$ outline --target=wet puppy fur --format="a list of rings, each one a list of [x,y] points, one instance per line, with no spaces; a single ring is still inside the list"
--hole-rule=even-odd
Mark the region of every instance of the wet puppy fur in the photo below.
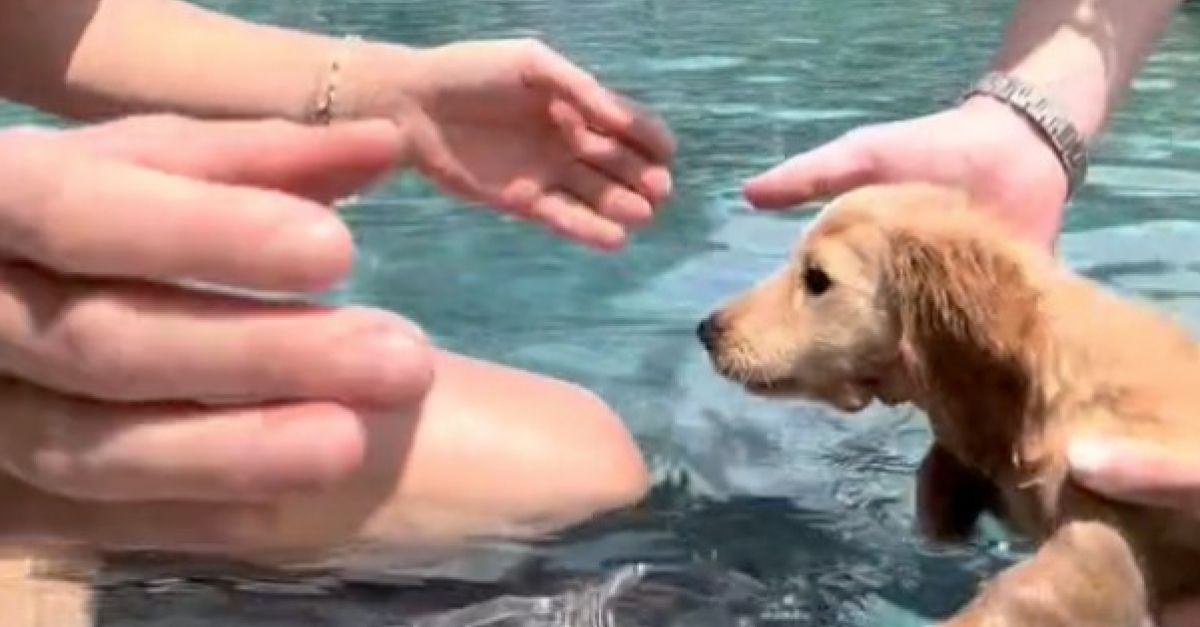
[[[713,312],[696,330],[717,372],[758,395],[818,401],[852,414],[876,400],[887,404],[912,403],[928,417],[935,439],[918,471],[917,502],[920,532],[936,542],[960,542],[970,537],[981,514],[988,511],[1039,546],[1036,553],[986,582],[974,600],[945,621],[945,625],[1116,627],[1145,625],[1164,603],[1200,590],[1200,522],[1184,513],[1111,501],[1078,485],[1068,476],[1064,453],[1068,438],[1082,433],[1134,436],[1172,446],[1189,446],[1200,437],[1200,350],[1182,327],[1148,306],[1117,295],[1066,268],[1047,252],[1022,242],[957,190],[921,184],[863,186],[834,200],[814,219],[785,267]]]

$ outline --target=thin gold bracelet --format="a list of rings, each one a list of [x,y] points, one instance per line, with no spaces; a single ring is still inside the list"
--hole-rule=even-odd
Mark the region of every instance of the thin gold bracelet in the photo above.
[[[347,55],[354,44],[362,41],[362,37],[355,35],[346,35],[332,56],[323,84],[319,87],[316,105],[311,117],[313,123],[321,125],[329,125],[336,117],[335,108],[339,76]]]

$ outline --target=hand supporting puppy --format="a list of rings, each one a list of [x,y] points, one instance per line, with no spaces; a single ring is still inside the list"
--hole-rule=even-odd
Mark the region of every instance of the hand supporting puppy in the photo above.
[[[0,133],[0,365],[0,465],[1,537],[49,535],[86,539],[96,521],[46,512],[53,501],[100,503],[119,518],[123,503],[152,499],[248,504],[312,490],[339,480],[361,463],[365,442],[358,409],[400,406],[418,401],[430,384],[430,356],[420,332],[401,318],[380,312],[261,301],[182,288],[179,281],[196,280],[243,288],[313,293],[331,286],[348,271],[353,251],[349,231],[323,203],[354,191],[390,170],[405,143],[389,122],[364,122],[316,130],[279,122],[195,122],[179,118],[148,117],[68,131],[16,129]],[[140,540],[152,545],[164,538],[187,543],[221,532],[221,519],[193,515],[151,526]],[[129,506],[129,523],[136,522],[139,509]]]
[[[1166,447],[1142,440],[1102,439],[1087,438],[1074,441],[1069,450],[1069,460],[1073,477],[1086,487],[1114,499],[1158,507],[1169,507],[1191,512],[1200,517],[1200,456],[1193,447]],[[1167,608],[1162,619],[1163,627],[1200,627],[1200,598]]]

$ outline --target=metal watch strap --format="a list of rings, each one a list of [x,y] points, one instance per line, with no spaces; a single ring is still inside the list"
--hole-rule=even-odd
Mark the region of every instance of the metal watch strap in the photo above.
[[[1068,198],[1072,195],[1085,179],[1088,167],[1087,147],[1082,135],[1076,127],[1054,103],[1032,86],[1016,78],[1000,72],[989,72],[963,94],[963,99],[979,94],[987,95],[1007,104],[1029,120],[1051,145],[1066,172],[1068,180]]]

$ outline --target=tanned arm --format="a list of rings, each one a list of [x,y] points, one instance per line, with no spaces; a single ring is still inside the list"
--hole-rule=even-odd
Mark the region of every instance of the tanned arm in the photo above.
[[[1021,0],[1007,28],[1003,44],[992,60],[991,68],[1007,72],[1035,85],[1051,95],[1066,111],[1084,135],[1090,138],[1099,133],[1136,73],[1160,37],[1171,15],[1181,2],[1176,0]]]

